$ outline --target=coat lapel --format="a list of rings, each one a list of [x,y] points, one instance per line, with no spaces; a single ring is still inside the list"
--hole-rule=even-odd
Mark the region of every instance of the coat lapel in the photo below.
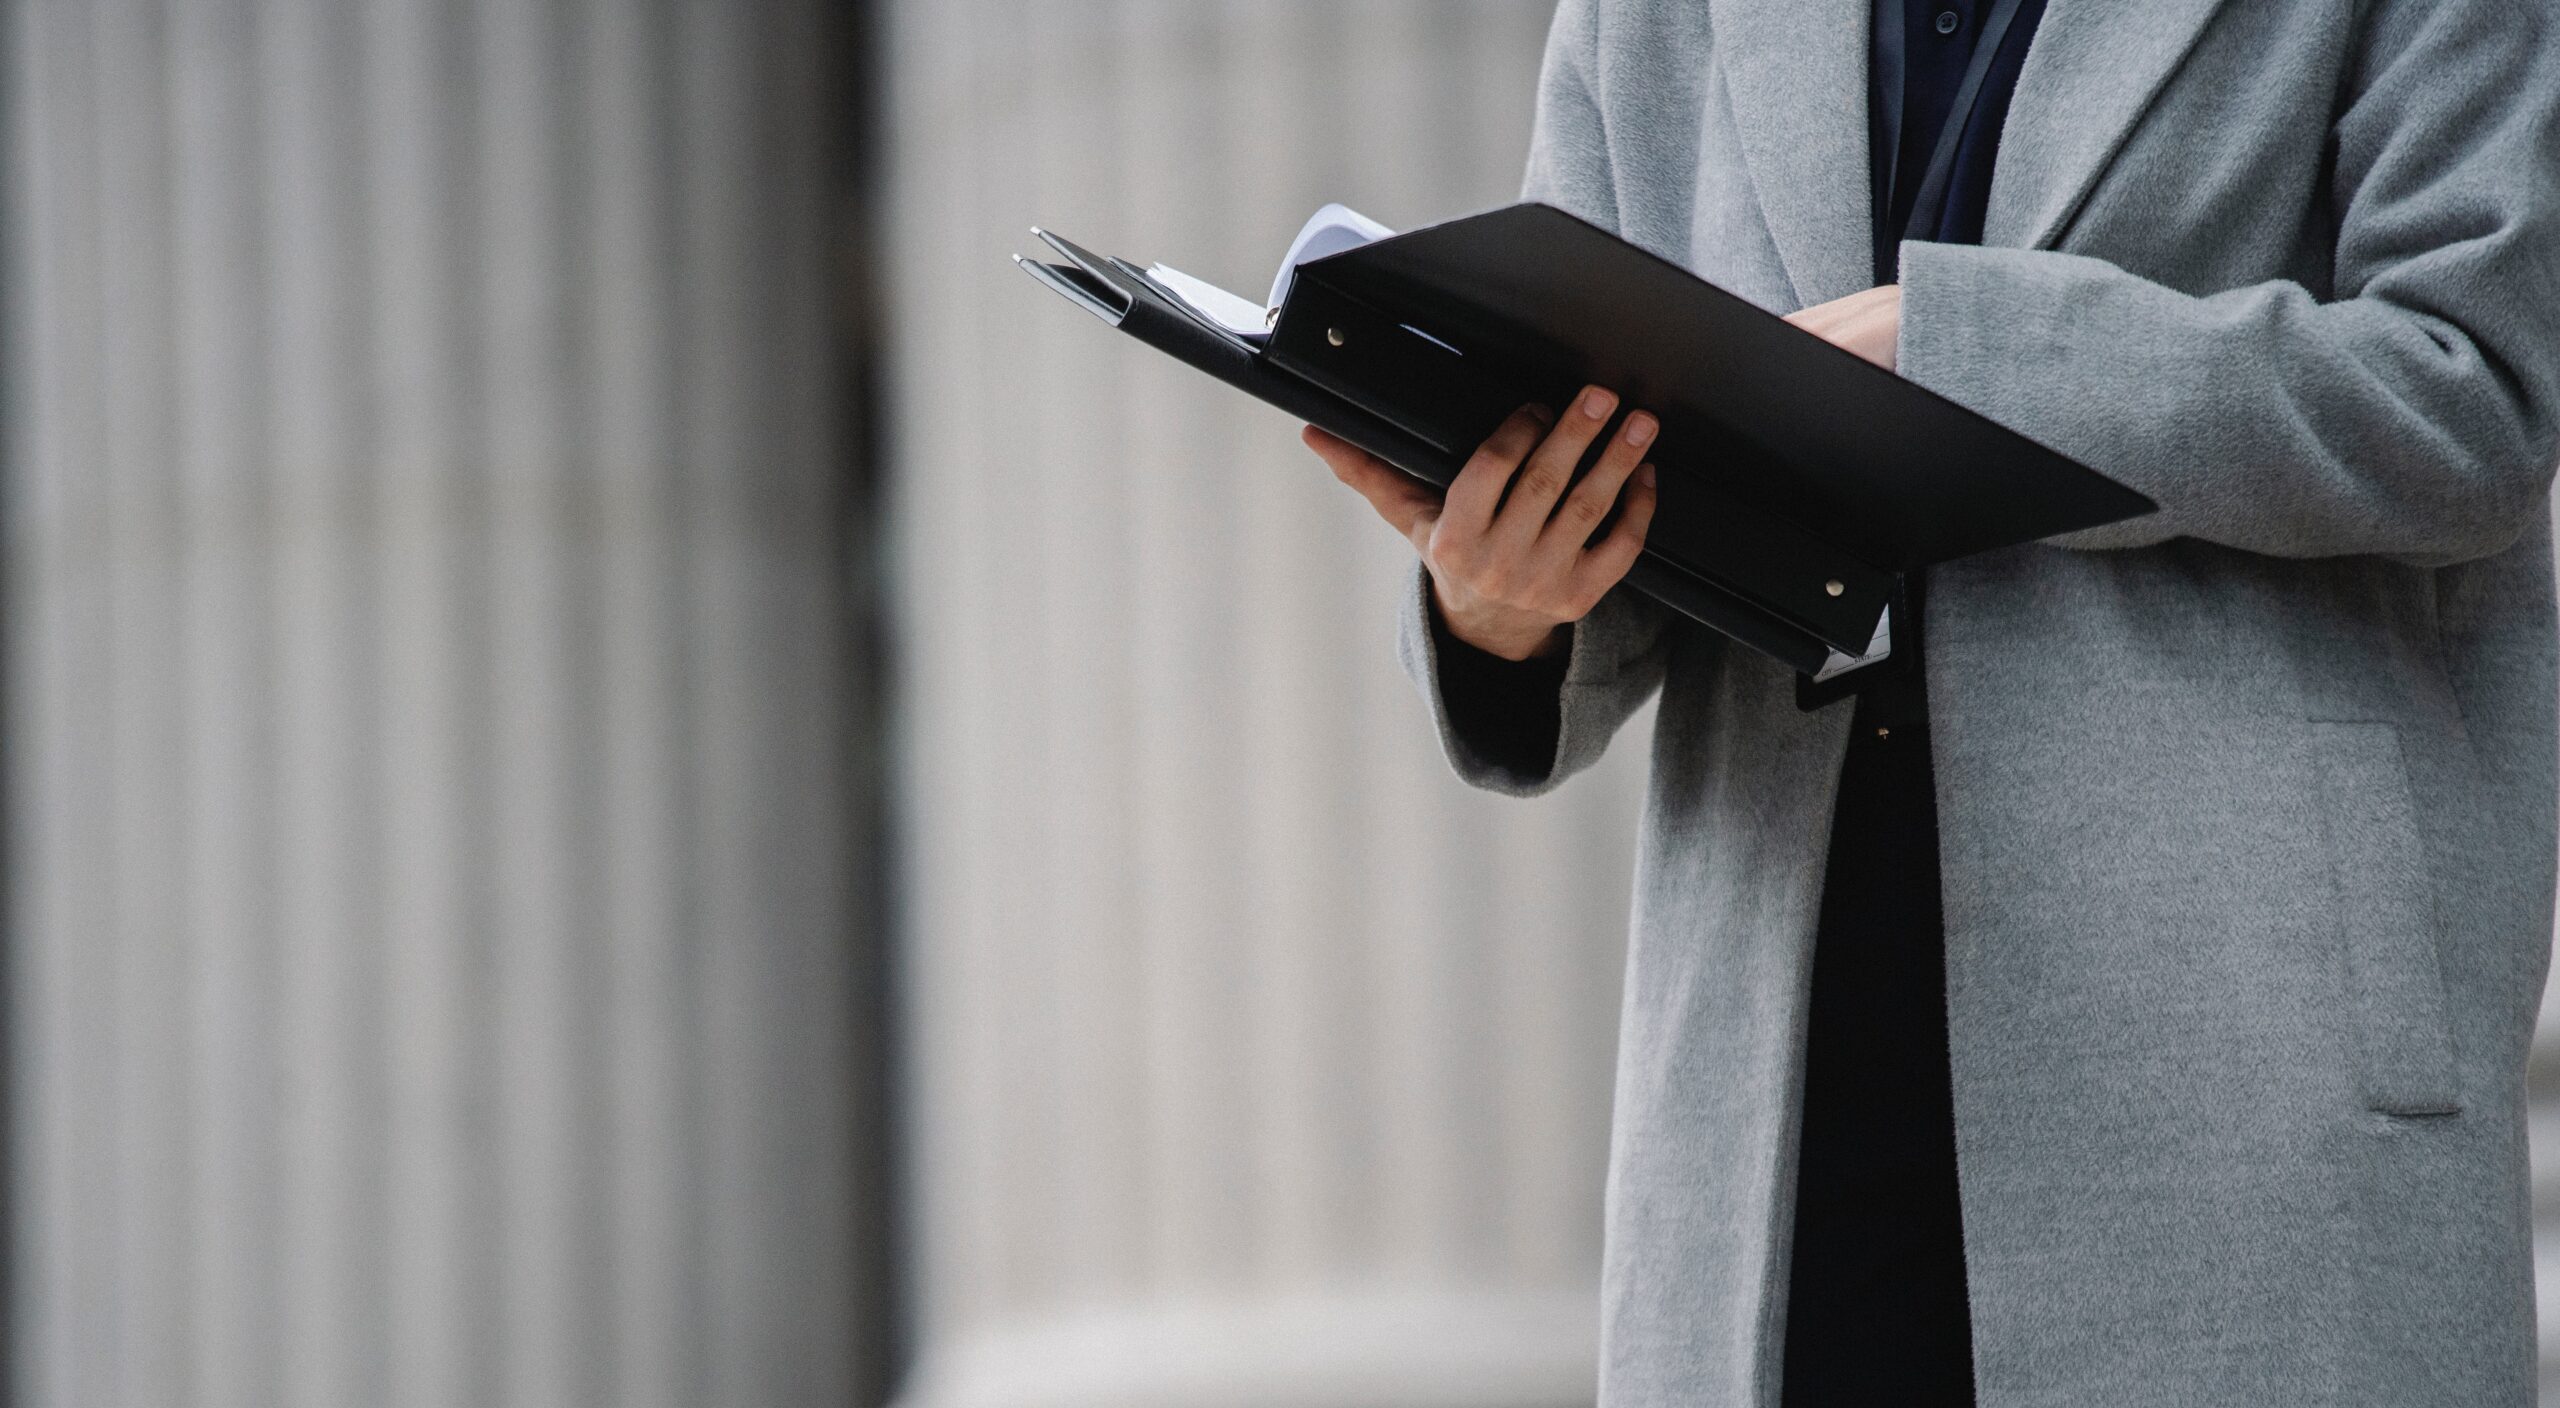
[[[1714,47],[1733,105],[1733,120],[1774,245],[1800,302],[1809,305],[1858,291],[1872,282],[1867,69],[1871,0],[1709,0]],[[2049,0],[2014,93],[1996,164],[1983,240],[1986,245],[2039,248],[2055,241],[2162,85],[2179,66],[2223,0]]]
[[[1983,236],[1985,245],[2032,248],[2048,246],[2058,239],[2151,101],[2184,60],[2222,0],[2050,0],[2019,77],[1998,152]]]
[[[1867,77],[1870,0],[1709,0],[1715,59],[1732,100],[1735,129],[1776,251],[1800,302],[1809,305],[1858,291],[1872,283]]]

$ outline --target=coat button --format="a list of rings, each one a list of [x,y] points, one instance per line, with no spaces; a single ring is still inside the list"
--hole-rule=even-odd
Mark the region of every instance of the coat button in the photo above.
[[[1936,31],[1942,35],[1951,35],[1956,31],[1961,22],[1960,16],[1953,10],[1939,12],[1935,21]]]

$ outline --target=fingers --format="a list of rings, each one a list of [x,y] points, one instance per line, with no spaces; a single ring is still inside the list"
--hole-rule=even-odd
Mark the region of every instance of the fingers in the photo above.
[[[1888,297],[1898,300],[1898,285],[1882,285],[1801,309],[1787,315],[1784,320],[1818,333],[1863,316]]]
[[[1577,562],[1572,575],[1576,598],[1586,611],[1623,578],[1635,562],[1645,542],[1658,500],[1657,467],[1647,463],[1634,477],[1627,490],[1622,514],[1608,535]]]
[[[1658,432],[1658,421],[1650,414],[1639,410],[1626,418],[1590,470],[1571,489],[1538,536],[1536,550],[1540,555],[1571,563],[1591,544],[1592,535],[1606,518]]]
[[[1838,345],[1887,370],[1895,369],[1898,357],[1900,300],[1898,286],[1888,286],[1878,291],[1879,296],[1859,309],[1838,328],[1826,335]]]
[[[1790,314],[1786,320],[1890,371],[1897,362],[1901,292],[1898,284],[1886,284]]]
[[[1327,462],[1338,478],[1364,497],[1384,520],[1417,545],[1427,536],[1432,522],[1442,510],[1434,491],[1363,450],[1311,424],[1303,429],[1301,440]]]
[[[1618,403],[1615,393],[1595,385],[1585,388],[1533,451],[1514,480],[1488,536],[1523,550],[1538,539],[1588,448],[1606,426]]]
[[[1539,445],[1554,417],[1542,407],[1529,406],[1512,413],[1481,445],[1448,488],[1443,516],[1450,529],[1468,537],[1479,536],[1489,527],[1515,473]]]
[[[1528,406],[1508,417],[1472,456],[1443,497],[1341,438],[1309,425],[1302,440],[1422,554],[1438,583],[1456,583],[1477,614],[1551,622],[1578,619],[1628,571],[1642,547],[1655,509],[1655,469],[1643,459],[1659,435],[1659,420],[1649,412],[1633,412],[1594,456],[1590,451],[1619,405],[1615,393],[1590,386],[1558,418]],[[1591,539],[1615,508],[1620,513],[1616,525],[1596,544]],[[1573,471],[1588,456],[1593,467],[1576,483]]]

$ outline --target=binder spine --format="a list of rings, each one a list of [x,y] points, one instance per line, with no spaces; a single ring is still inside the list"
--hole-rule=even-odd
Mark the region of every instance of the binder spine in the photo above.
[[[1666,606],[1771,657],[1808,677],[1821,669],[1830,658],[1830,647],[1822,640],[1751,604],[1748,600],[1705,579],[1689,574],[1660,555],[1645,553],[1631,567],[1622,584],[1641,591]]]

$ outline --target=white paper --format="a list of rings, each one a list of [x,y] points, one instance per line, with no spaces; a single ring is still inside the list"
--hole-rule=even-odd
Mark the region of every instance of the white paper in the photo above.
[[[1391,236],[1395,232],[1339,204],[1327,204],[1306,222],[1291,245],[1272,286],[1269,304],[1257,307],[1246,298],[1160,263],[1151,266],[1147,274],[1158,286],[1215,325],[1248,342],[1259,343],[1267,337],[1274,311],[1282,304],[1298,265]],[[1429,338],[1445,348],[1448,343]]]
[[[1850,671],[1878,663],[1889,657],[1891,650],[1890,607],[1880,613],[1878,624],[1865,653],[1853,658],[1837,650],[1832,650],[1826,663],[1813,677],[1816,683],[1822,683]]]
[[[1393,230],[1340,204],[1328,203],[1309,218],[1293,241],[1273,281],[1266,307],[1276,309],[1282,305],[1299,265],[1390,237]]]
[[[1218,325],[1242,336],[1260,337],[1267,333],[1266,310],[1241,296],[1159,263],[1150,267],[1149,274],[1163,288]]]

